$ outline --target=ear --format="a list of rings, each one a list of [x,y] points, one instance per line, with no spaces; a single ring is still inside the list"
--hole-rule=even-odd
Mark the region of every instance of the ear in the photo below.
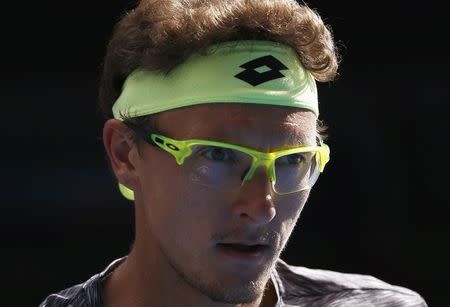
[[[130,132],[127,126],[120,121],[115,119],[110,119],[105,122],[103,130],[103,140],[105,148],[110,160],[112,169],[119,182],[131,190],[135,190],[138,185],[138,178],[136,169],[136,165],[138,161],[138,157],[137,147],[132,140]]]

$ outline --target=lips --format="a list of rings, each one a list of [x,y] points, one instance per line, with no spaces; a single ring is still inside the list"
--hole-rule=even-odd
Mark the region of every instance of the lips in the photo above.
[[[241,258],[253,258],[261,257],[266,254],[269,249],[269,245],[263,244],[257,244],[227,243],[217,243],[218,250],[227,255],[236,257]]]
[[[221,248],[225,249],[234,250],[238,252],[251,253],[259,252],[262,251],[268,247],[267,245],[259,244],[251,244],[231,243],[220,243],[217,245]]]
[[[226,266],[230,271],[235,271],[240,273],[247,272],[245,273],[253,272],[252,274],[261,270],[261,266],[270,261],[273,255],[272,245],[268,244],[265,242],[249,240],[250,241],[222,241],[216,242],[215,250],[221,265]]]

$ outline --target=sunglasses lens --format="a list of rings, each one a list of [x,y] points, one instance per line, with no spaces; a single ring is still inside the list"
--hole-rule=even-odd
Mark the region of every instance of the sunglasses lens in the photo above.
[[[191,146],[192,154],[186,158],[184,165],[190,172],[190,179],[191,181],[202,185],[225,190],[235,188],[241,186],[241,177],[244,172],[249,169],[252,163],[252,157],[246,153],[236,150],[217,146],[201,145]]]
[[[319,174],[316,161],[316,152],[307,152],[305,153],[296,153],[287,155],[280,157],[275,160],[275,179],[274,190],[279,194],[287,194],[311,188],[317,179]]]
[[[238,150],[224,147],[207,145],[196,145],[191,147],[192,153],[185,160],[183,165],[189,172],[189,178],[191,182],[222,191],[228,191],[240,188],[243,179],[251,167],[253,161],[253,157],[246,153]],[[315,151],[305,153],[296,153],[287,155],[280,157],[275,160],[275,183],[273,186],[275,192],[279,194],[287,194],[311,188],[318,176],[319,172],[317,167]]]

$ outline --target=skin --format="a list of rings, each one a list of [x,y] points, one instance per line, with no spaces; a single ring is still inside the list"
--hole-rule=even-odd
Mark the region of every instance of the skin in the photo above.
[[[130,306],[274,306],[277,298],[270,277],[276,261],[283,250],[306,202],[310,191],[304,191],[282,196],[276,195],[272,190],[263,168],[258,169],[253,179],[235,191],[222,191],[198,185],[190,181],[186,169],[176,164],[174,158],[166,152],[143,142],[137,145],[132,141],[128,128],[119,121],[111,119],[106,122],[104,128],[104,143],[117,179],[135,192],[136,226],[136,239],[129,256],[110,276],[104,284],[104,303],[107,307]],[[156,119],[156,128],[164,135],[177,139],[204,139],[221,141],[250,147],[263,151],[272,151],[300,145],[314,145],[316,134],[316,117],[312,112],[296,108],[243,104],[206,104],[161,112]],[[242,263],[229,258],[218,250],[217,242],[238,242],[244,240],[259,240],[271,246],[255,264]]]

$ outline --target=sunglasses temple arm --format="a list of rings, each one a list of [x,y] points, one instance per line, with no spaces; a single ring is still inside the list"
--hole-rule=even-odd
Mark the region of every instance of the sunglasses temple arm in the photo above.
[[[129,122],[124,121],[123,123],[130,129],[135,132],[138,136],[144,140],[149,144],[156,147],[160,147],[152,140],[151,135],[154,133],[156,133],[156,131],[148,129],[144,129],[133,124]]]

